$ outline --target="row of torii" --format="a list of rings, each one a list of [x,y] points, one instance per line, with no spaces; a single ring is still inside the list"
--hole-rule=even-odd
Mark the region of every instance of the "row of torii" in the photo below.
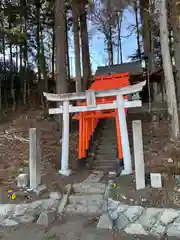
[[[59,173],[65,176],[69,176],[71,172],[69,168],[69,113],[74,113],[92,111],[116,109],[118,110],[118,114],[119,124],[121,130],[120,132],[122,144],[123,157],[124,161],[124,169],[121,174],[124,175],[128,175],[132,173],[132,166],[130,149],[129,142],[128,132],[126,119],[126,115],[124,109],[127,108],[141,107],[142,105],[141,100],[137,100],[129,101],[123,98],[124,95],[130,95],[142,91],[142,90],[146,83],[144,80],[143,82],[129,86],[118,89],[115,89],[99,91],[89,90],[85,92],[77,93],[58,94],[44,93],[44,95],[48,101],[56,102],[61,104],[58,108],[53,108],[49,109],[49,114],[63,114],[62,139],[61,165],[61,170],[60,168]],[[116,97],[116,101],[111,103],[101,104],[96,104],[96,98],[110,97],[112,96]],[[86,100],[88,106],[73,106],[69,103],[72,101],[78,101],[81,100]]]

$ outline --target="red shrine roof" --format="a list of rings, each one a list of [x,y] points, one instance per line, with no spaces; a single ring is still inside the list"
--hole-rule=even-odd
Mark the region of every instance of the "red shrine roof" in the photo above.
[[[89,88],[88,90],[107,90],[120,88],[125,87],[129,85],[129,73],[127,72],[124,73],[114,74],[99,76],[95,78],[95,80]]]

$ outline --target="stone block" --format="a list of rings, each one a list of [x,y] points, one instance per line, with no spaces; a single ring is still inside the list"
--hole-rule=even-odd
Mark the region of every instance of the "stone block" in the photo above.
[[[68,194],[64,194],[62,199],[61,200],[61,201],[58,207],[58,213],[61,214],[63,212],[68,200]]]
[[[151,187],[154,188],[162,188],[162,178],[160,173],[152,173],[150,174],[151,182]]]
[[[47,212],[42,212],[39,217],[37,221],[38,226],[39,225],[42,225],[46,227],[47,227],[53,223],[56,219],[56,213],[53,211],[45,211]]]
[[[133,123],[133,142],[135,167],[135,171],[136,187],[137,190],[146,188],[145,187],[145,169],[144,160],[143,145],[142,128],[142,124],[140,120],[134,120]]]
[[[98,224],[97,223],[97,228],[106,229],[112,229],[113,228],[113,224],[112,221],[108,215],[109,214],[103,214],[100,218]]]
[[[49,197],[52,199],[57,200],[61,200],[62,198],[62,194],[58,192],[50,192]]]
[[[28,186],[28,182],[29,178],[28,180],[28,174],[24,173],[23,173],[19,174],[20,175],[16,178],[17,180],[17,187],[20,188],[26,188]]]
[[[109,179],[113,179],[116,178],[116,172],[109,172]],[[119,160],[118,159],[118,161],[119,161]]]
[[[43,183],[42,185],[40,185],[36,188],[32,190],[37,194],[35,195],[39,196],[45,192],[47,188],[46,187]]]

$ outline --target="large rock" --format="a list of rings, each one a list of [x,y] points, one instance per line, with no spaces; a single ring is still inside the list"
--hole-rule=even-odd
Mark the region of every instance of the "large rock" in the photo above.
[[[73,190],[75,193],[88,194],[104,194],[106,187],[106,185],[101,183],[81,183],[77,184],[74,184],[73,186]]]
[[[52,211],[45,211],[47,212],[42,212],[39,217],[37,221],[37,224],[42,225],[46,227],[47,227],[53,223],[55,221],[56,217],[56,213]]]
[[[117,210],[117,209],[120,204],[120,202],[118,201],[113,200],[112,198],[108,198],[107,201],[108,206],[108,210],[109,212],[113,212],[113,211]]]
[[[160,221],[157,221],[153,226],[150,231],[150,232],[152,235],[157,237],[160,238],[164,235],[166,228],[165,226],[160,223]]]
[[[14,204],[0,204],[0,218],[2,218],[13,214],[14,210],[16,205]]]
[[[169,237],[177,237],[175,236],[179,237],[180,235],[180,217],[178,217],[173,223],[169,225],[166,232]]]
[[[12,219],[1,219],[0,221],[0,225],[7,226],[13,226],[18,225],[18,222]]]
[[[112,221],[108,215],[109,214],[103,214],[100,218],[98,224],[97,223],[97,228],[110,229],[114,228],[113,227],[113,225]]]
[[[176,219],[180,214],[180,212],[174,209],[165,209],[160,218],[160,222],[164,225],[168,225],[168,224],[173,222],[175,218]]]
[[[148,235],[148,234],[144,229],[142,225],[138,223],[131,223],[133,224],[129,224],[124,230],[127,234],[136,235]]]
[[[31,223],[35,221],[36,217],[32,215],[21,215],[23,216],[18,216],[13,220],[15,220],[19,223],[23,223],[26,224],[27,223]]]
[[[127,209],[128,205],[123,205],[121,204],[117,206],[118,207],[114,209],[112,205],[111,207],[113,208],[108,209],[109,216],[110,216],[112,220],[116,220],[119,216],[121,214]]]
[[[141,216],[144,211],[144,208],[140,206],[129,206],[124,213],[127,217],[130,222],[134,222],[135,221]]]
[[[13,217],[14,215],[15,217],[18,216],[22,216],[24,213],[25,215],[25,213],[30,205],[31,204],[17,204],[14,209]]]
[[[147,208],[137,221],[145,228],[151,229],[156,223],[159,219],[164,210],[165,209],[157,208]]]
[[[115,225],[115,226],[117,229],[122,230],[129,224],[129,221],[126,216],[125,216],[122,212],[116,220]]]

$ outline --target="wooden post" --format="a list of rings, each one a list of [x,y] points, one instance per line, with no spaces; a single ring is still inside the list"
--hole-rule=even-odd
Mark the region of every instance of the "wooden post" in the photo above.
[[[39,134],[37,133],[36,128],[33,128],[29,129],[29,165],[30,185],[30,188],[35,189],[39,186],[41,182],[40,165],[40,160],[41,156],[40,151],[40,143]]]
[[[69,101],[67,100],[66,99],[63,103],[63,132],[62,141],[61,158],[61,170],[59,170],[60,175],[69,176],[71,172],[69,169],[68,163],[69,161]]]
[[[135,120],[137,121],[133,121],[132,126],[133,124],[133,138],[134,154],[135,170],[136,188],[137,190],[146,188],[145,187],[145,170],[144,163],[143,148],[142,131],[142,125],[140,120]]]
[[[124,99],[122,95],[120,94],[118,94],[117,97],[118,115],[119,120],[120,132],[122,144],[123,155],[124,163],[124,169],[121,174],[124,175],[128,175],[132,173],[132,167],[131,158],[129,142],[127,126],[125,111],[124,106]]]

